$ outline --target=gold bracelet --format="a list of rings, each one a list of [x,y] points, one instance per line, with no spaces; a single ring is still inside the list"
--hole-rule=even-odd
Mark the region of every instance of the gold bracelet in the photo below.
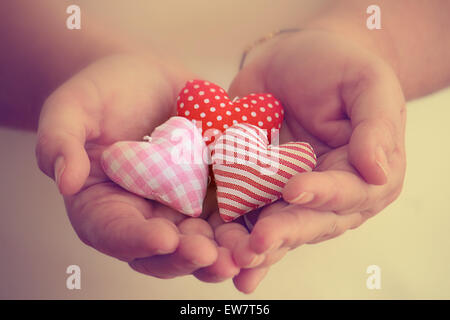
[[[252,49],[257,46],[281,34],[297,32],[301,30],[300,28],[290,28],[288,29],[283,29],[276,31],[270,33],[259,39],[247,47],[244,51],[240,62],[239,69],[240,70],[242,69],[245,62],[247,56]]]

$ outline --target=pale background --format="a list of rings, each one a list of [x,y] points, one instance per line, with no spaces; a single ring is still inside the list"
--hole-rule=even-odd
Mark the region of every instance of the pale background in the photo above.
[[[135,273],[124,263],[99,253],[81,243],[69,224],[62,201],[53,183],[36,169],[34,154],[35,134],[4,129],[0,129],[0,298],[113,299],[312,299],[316,298],[369,299],[387,299],[450,298],[450,200],[450,155],[448,139],[450,135],[450,90],[446,90],[408,104],[407,146],[408,166],[404,191],[397,201],[365,225],[338,238],[321,244],[301,247],[291,252],[271,270],[256,292],[248,296],[238,292],[229,281],[219,284],[205,284],[190,276],[169,280],[160,280]],[[123,1],[73,1],[81,5],[82,13],[104,16],[109,23],[164,50],[171,50],[188,66],[205,78],[227,87],[236,71],[242,49],[250,42],[272,30],[290,26],[316,10],[323,1],[278,0],[190,1]],[[82,289],[70,291],[65,288],[66,268],[72,264],[80,265],[82,274]],[[373,291],[366,289],[366,268],[373,264],[380,266],[382,273],[382,289]],[[98,3],[109,3],[102,8]]]

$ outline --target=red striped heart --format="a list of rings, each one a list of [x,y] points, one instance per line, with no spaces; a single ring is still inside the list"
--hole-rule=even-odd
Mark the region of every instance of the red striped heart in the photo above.
[[[313,149],[308,143],[300,142],[292,142],[277,146],[270,145],[265,131],[255,126],[247,124],[237,124],[226,130],[222,136],[215,142],[212,152],[213,171],[217,187],[217,197],[220,216],[226,221],[231,221],[246,213],[271,203],[281,198],[283,188],[290,178],[298,173],[312,171],[316,164],[316,157]]]
[[[199,80],[189,80],[180,92],[177,101],[177,112],[179,116],[183,116],[195,122],[202,130],[202,134],[207,145],[214,141],[223,131],[232,126],[239,123],[249,123],[267,131],[269,136],[269,140],[271,140],[272,130],[279,130],[282,124],[284,112],[281,103],[271,94],[259,94],[253,93],[240,99],[230,100],[225,90],[218,86],[207,81]]]

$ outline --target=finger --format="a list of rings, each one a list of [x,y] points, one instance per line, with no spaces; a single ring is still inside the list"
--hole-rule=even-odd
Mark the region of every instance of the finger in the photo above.
[[[257,254],[251,249],[250,244],[250,235],[248,235],[239,240],[239,241],[235,246],[233,252],[233,259],[237,265],[241,268],[253,268],[259,266],[266,258],[264,254]]]
[[[264,268],[242,269],[240,273],[236,276],[233,279],[234,284],[237,289],[242,292],[246,294],[250,294],[254,291],[265,276],[270,268],[265,267]]]
[[[224,234],[219,234],[224,244],[228,242],[233,245],[228,246],[232,249],[233,259],[238,267],[245,268],[252,268],[260,266],[268,266],[278,261],[278,248],[272,251],[269,249],[266,254],[258,254],[254,252],[250,246],[250,236],[247,231],[240,227],[236,227],[235,231],[233,227],[227,226],[221,230]],[[282,201],[277,201],[264,209],[263,211],[260,210],[249,213],[245,216],[255,214],[257,211],[257,216],[250,217],[253,221],[252,225],[254,225],[259,218],[278,212],[281,209],[289,205]]]
[[[211,282],[215,283],[224,281],[237,275],[240,271],[240,270],[233,261],[231,253],[229,249],[222,247],[218,247],[218,257],[216,261],[210,266],[203,268],[199,269],[194,272],[194,276],[200,280],[206,282]]]
[[[50,98],[46,103],[41,114],[38,132],[38,140],[36,148],[36,155],[40,169],[47,175],[55,180],[60,191],[64,195],[72,195],[79,191],[85,182],[89,174],[90,164],[88,156],[84,148],[86,137],[86,118],[80,107],[76,105],[67,106],[72,102],[56,98],[54,99]]]
[[[85,214],[75,217],[71,213],[71,220],[74,227],[81,240],[93,247],[101,252],[125,261],[130,261],[137,257],[143,257],[174,252],[178,246],[179,236],[176,226],[167,219],[159,218],[153,218],[146,220],[136,208],[126,203],[120,202],[108,202],[103,204],[98,205],[93,209],[88,208]]]
[[[353,90],[347,97],[344,89],[344,99],[347,103],[347,113],[351,120],[353,131],[349,144],[349,160],[361,174],[368,183],[380,185],[387,183],[389,176],[393,173],[390,163],[394,153],[403,148],[405,113],[405,103],[401,88],[394,74],[385,67],[380,67],[380,71],[371,73],[369,77],[362,79],[358,86],[358,90]]]
[[[198,234],[202,235],[210,239],[214,240],[214,232],[209,224],[205,220],[198,218],[187,218],[182,221],[178,226],[180,233],[187,235],[191,235]]]
[[[262,254],[256,254],[252,249],[250,245],[250,235],[244,241],[240,241],[233,251],[233,260],[235,261],[236,265],[242,268],[268,267],[274,264],[283,258],[290,248],[286,247],[279,246],[276,242],[266,251]]]
[[[237,244],[248,236],[248,232],[246,228],[242,225],[234,222],[230,222],[228,223],[219,225],[215,230],[215,238],[218,244],[223,247],[230,249],[228,250],[233,250]]]
[[[263,80],[264,79],[261,73],[262,68],[255,64],[256,63],[251,63],[241,70],[238,74],[233,80],[228,91],[230,98],[239,97],[243,97],[251,93],[262,93],[266,91]]]
[[[179,240],[179,232],[174,223],[164,218],[151,218],[153,213],[156,209],[152,206],[152,202],[129,193],[111,183],[95,184],[72,197],[66,197],[65,200],[69,218],[75,230],[82,241],[100,251],[122,260],[130,261],[137,257],[145,257],[156,254],[171,253],[176,250]]]
[[[195,235],[182,235],[177,250],[172,254],[152,256],[153,257],[136,259],[129,263],[132,268],[138,272],[153,276],[160,278],[167,279],[190,274],[201,268],[211,265],[215,262],[218,257],[218,250],[213,240],[201,235]]]
[[[228,249],[232,252],[233,261],[237,266],[242,268],[244,267],[246,268],[258,266],[266,258],[262,255],[258,255],[249,249],[249,234],[247,230],[243,225],[236,223],[228,223],[219,226],[215,231],[215,237],[218,244]]]
[[[216,207],[216,211],[211,214],[207,219],[207,220],[211,227],[215,230],[220,226],[226,223],[224,221],[221,217]]]
[[[268,251],[265,255],[266,259],[258,266],[260,267],[269,267],[273,265],[282,259],[287,253],[287,252],[291,249],[287,247],[281,247],[279,248],[274,250]]]
[[[324,212],[301,208],[300,206],[290,205],[277,212],[260,218],[256,224],[250,236],[250,248],[257,254],[262,254],[268,252],[269,250],[274,251],[283,247],[294,248],[306,243],[312,242],[318,238],[338,232],[342,232],[357,225],[361,224],[362,216],[358,213],[350,214],[342,216],[337,215],[331,212]]]
[[[283,191],[283,196],[284,200],[292,204],[302,205],[303,207],[317,209],[324,211],[332,211],[342,214],[366,210],[368,205],[372,204],[374,200],[382,197],[386,191],[384,187],[380,186],[369,185],[361,178],[357,175],[351,172],[338,170],[328,170],[322,172],[318,171],[298,174],[291,178],[286,185]]]

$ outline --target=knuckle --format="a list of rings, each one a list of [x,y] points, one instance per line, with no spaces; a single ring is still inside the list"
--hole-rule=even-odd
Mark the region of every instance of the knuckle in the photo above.
[[[172,279],[176,277],[177,276],[164,272],[158,271],[157,268],[152,268],[151,263],[145,262],[147,261],[142,261],[135,259],[129,263],[129,266],[134,270],[140,273],[157,278],[166,280],[167,279]]]
[[[328,236],[332,236],[336,234],[339,234],[340,230],[339,231],[339,226],[337,220],[338,219],[333,219],[326,234]]]
[[[362,225],[367,219],[362,213],[356,213],[356,219],[351,222],[348,228],[350,230],[351,230],[355,229]]]
[[[386,206],[387,205],[384,205],[375,207],[365,210],[361,211],[361,214],[364,218],[366,220],[374,216],[384,209]]]
[[[35,155],[37,160],[37,164],[40,170],[45,174],[49,176],[51,176],[51,172],[49,171],[50,169],[48,165],[48,161],[46,161],[48,155],[47,153],[48,147],[50,143],[50,138],[48,134],[44,133],[40,133],[38,136],[36,145],[35,150]]]
[[[388,204],[392,203],[393,202],[397,199],[398,199],[401,193],[403,188],[403,184],[401,184],[401,185],[395,188],[393,192],[391,192],[387,199]]]
[[[369,190],[366,188],[362,188],[360,195],[361,193],[361,195],[356,206],[356,208],[362,209],[370,207],[373,203],[374,201],[370,194]]]
[[[86,235],[82,232],[76,231],[76,233],[79,239],[86,245],[92,247],[94,247],[92,243],[88,240],[88,236]]]

